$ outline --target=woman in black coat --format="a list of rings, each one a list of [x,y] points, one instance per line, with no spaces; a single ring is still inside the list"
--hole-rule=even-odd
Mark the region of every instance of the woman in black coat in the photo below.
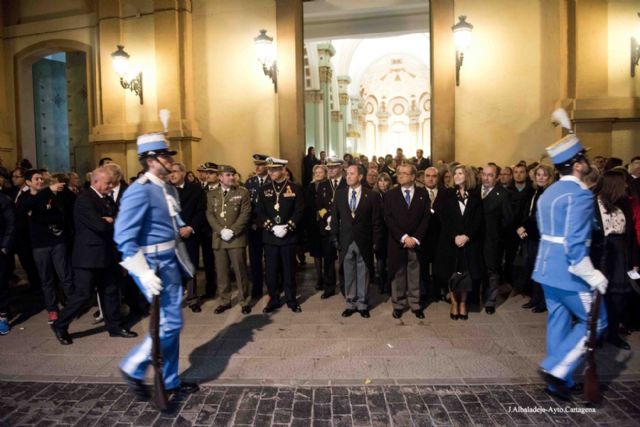
[[[607,341],[616,347],[626,350],[630,349],[629,344],[620,337],[620,323],[626,323],[629,317],[629,307],[628,302],[631,298],[632,287],[627,272],[631,270],[639,271],[640,262],[630,199],[628,193],[625,171],[611,170],[604,173],[600,187],[596,194],[595,203],[595,221],[590,256],[595,267],[603,273],[609,282],[604,299],[606,306],[608,318]]]
[[[315,206],[315,195],[319,184],[325,180],[327,176],[327,168],[323,165],[318,164],[313,167],[311,181],[305,190],[305,211],[304,218],[308,249],[310,256],[313,257],[317,277],[316,282],[315,289],[320,291],[323,287],[322,282],[323,275],[322,258],[322,251],[320,245],[320,232],[318,226],[318,221],[316,221],[317,210]]]
[[[388,273],[387,264],[387,235],[386,224],[383,223],[383,230],[381,242],[381,248],[376,248],[377,250],[375,255],[376,259],[376,274],[380,293],[385,294],[391,294],[391,278]],[[387,173],[383,172],[378,177],[374,190],[382,195],[383,202],[381,205],[381,209],[383,209],[384,203],[384,196],[393,186],[391,177]],[[380,212],[383,217],[385,212]]]
[[[525,309],[531,309],[535,313],[541,313],[547,311],[543,289],[540,284],[532,280],[531,276],[534,268],[538,250],[540,238],[540,234],[538,229],[536,216],[538,200],[546,188],[553,183],[555,177],[553,167],[545,164],[540,164],[534,170],[534,192],[530,198],[526,201],[520,226],[516,231],[521,240],[521,248],[524,261],[524,280],[528,282],[531,293],[530,301],[521,306]]]
[[[442,194],[443,200],[438,214],[441,222],[441,231],[435,260],[436,273],[441,280],[447,281],[455,273],[469,273],[470,280],[461,281],[453,290],[449,285],[451,301],[450,317],[454,320],[461,319],[468,320],[468,311],[466,305],[468,292],[479,289],[484,267],[482,253],[483,248],[482,241],[484,219],[480,195],[476,188],[475,174],[472,169],[463,165],[457,165],[453,172],[454,189],[445,189]]]

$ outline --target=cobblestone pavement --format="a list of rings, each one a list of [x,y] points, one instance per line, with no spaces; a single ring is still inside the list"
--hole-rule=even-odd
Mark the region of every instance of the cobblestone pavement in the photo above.
[[[0,382],[0,426],[52,425],[103,426],[184,426],[198,425],[311,426],[337,426],[508,425],[610,425],[623,426],[640,425],[640,381],[621,381],[604,386],[604,399],[598,406],[586,407],[577,397],[569,404],[551,399],[538,384],[514,385],[394,386],[326,387],[232,387],[204,386],[198,393],[189,396],[177,395],[172,397],[170,412],[162,414],[156,411],[147,402],[136,401],[123,385],[103,384],[17,382]]]

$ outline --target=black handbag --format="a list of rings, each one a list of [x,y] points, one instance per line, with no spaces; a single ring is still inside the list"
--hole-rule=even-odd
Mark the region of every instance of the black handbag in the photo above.
[[[456,262],[453,273],[450,277],[448,281],[448,286],[450,290],[454,292],[461,291],[470,291],[472,288],[472,279],[470,274],[467,269],[464,271],[459,271],[458,265],[458,261],[459,257],[456,255]],[[463,247],[463,252],[462,256],[466,261],[466,252]]]

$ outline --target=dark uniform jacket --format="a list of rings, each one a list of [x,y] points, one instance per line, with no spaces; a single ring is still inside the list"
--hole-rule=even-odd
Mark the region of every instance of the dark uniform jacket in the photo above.
[[[328,219],[331,215],[336,190],[347,188],[346,179],[342,176],[339,182],[337,188],[333,188],[333,180],[329,179],[319,184],[315,193],[315,205],[314,207],[316,219],[318,223],[318,228],[321,236],[330,236],[331,231],[326,229],[328,224]]]
[[[429,225],[422,244],[425,248],[430,248],[429,250],[423,251],[423,255],[427,261],[432,262],[435,258],[436,249],[438,244],[441,227],[439,212],[442,206],[444,198],[443,194],[445,191],[444,187],[438,188],[435,200],[430,208],[431,215],[429,221]],[[428,190],[425,186],[425,189],[428,193]]]
[[[482,201],[483,206],[485,223],[484,244],[484,258],[486,266],[494,271],[499,269],[501,264],[504,247],[505,238],[507,234],[513,227],[514,220],[510,197],[510,193],[499,185],[494,187],[491,191]]]
[[[263,229],[263,244],[280,246],[295,245],[298,241],[298,236],[297,229],[302,225],[304,210],[304,196],[299,186],[291,181],[286,180],[280,183],[274,182],[265,185],[259,190],[258,213],[259,221]],[[286,225],[288,230],[287,235],[283,238],[278,238],[273,234],[272,228],[277,225]],[[277,199],[279,204],[279,211],[275,207]],[[276,196],[279,191],[279,198]]]
[[[349,246],[354,240],[373,277],[374,265],[374,247],[377,253],[382,249],[383,222],[382,199],[380,194],[371,190],[361,187],[361,196],[353,217],[349,204],[349,200],[351,196],[351,189],[347,188],[337,190],[332,212],[332,235],[337,239],[340,249],[340,264],[342,265]]]
[[[259,178],[257,175],[249,178],[245,183],[245,188],[249,191],[252,210],[250,219],[249,223],[249,227],[254,230],[260,229],[261,225],[258,220],[257,205],[258,203],[260,186],[259,182]],[[263,180],[263,185],[271,182],[269,177],[265,176]]]
[[[389,273],[392,277],[399,268],[407,262],[407,251],[401,242],[402,236],[406,234],[419,240],[421,245],[415,249],[422,250],[425,243],[424,237],[428,227],[430,216],[430,200],[427,191],[423,188],[416,186],[410,206],[407,206],[401,186],[399,186],[388,191],[384,196],[384,217],[388,232],[388,240],[387,244],[388,258],[388,267]]]
[[[114,224],[106,221],[101,217],[111,217],[115,219],[115,205],[105,197],[101,197],[90,187],[78,196],[75,203],[73,215],[75,227],[74,245],[72,255],[72,263],[75,268],[104,268],[112,266],[118,262],[118,253],[113,239],[114,235]]]
[[[20,209],[27,213],[29,220],[29,229],[32,248],[52,247],[58,244],[67,244],[66,237],[69,231],[64,229],[68,223],[64,209],[65,205],[64,201],[60,193],[55,194],[47,187],[35,195],[28,193],[21,195],[20,205]]]

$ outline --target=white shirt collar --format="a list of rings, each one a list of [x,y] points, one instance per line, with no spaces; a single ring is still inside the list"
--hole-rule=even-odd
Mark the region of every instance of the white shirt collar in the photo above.
[[[92,186],[89,187],[101,198],[101,199],[105,197],[106,196],[100,193]]]
[[[151,182],[159,186],[164,188],[166,184],[166,182],[160,178],[149,172],[146,172],[145,175]]]
[[[355,188],[349,187],[349,192],[351,193],[355,190],[358,197],[360,194],[362,189],[362,185],[359,185],[358,187],[354,189]]]
[[[177,188],[183,189],[185,185],[186,180],[185,182],[184,180],[183,183],[179,185],[176,185]]]
[[[588,190],[588,188],[584,182],[583,182],[578,178],[572,175],[565,175],[560,178],[561,181],[571,181],[579,185],[582,189],[587,190]]]

